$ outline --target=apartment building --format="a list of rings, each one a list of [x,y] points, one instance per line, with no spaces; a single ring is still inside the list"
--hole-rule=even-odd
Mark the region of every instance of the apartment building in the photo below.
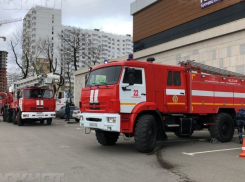
[[[8,52],[4,51],[0,51],[0,92],[4,92],[7,91],[7,81],[6,72],[6,68],[7,58]]]
[[[53,42],[52,43],[53,55],[52,54],[53,59],[57,58],[58,54],[58,47],[60,43],[58,35],[61,34],[61,28],[62,30],[61,21],[62,17],[61,16],[61,9],[45,8],[40,6],[36,6],[32,8],[28,11],[28,12],[23,20],[23,51],[27,50],[31,51],[32,57],[32,59],[36,60],[38,58],[43,60],[47,59],[47,56],[41,52],[40,51],[37,46],[40,41],[41,40],[48,39]]]

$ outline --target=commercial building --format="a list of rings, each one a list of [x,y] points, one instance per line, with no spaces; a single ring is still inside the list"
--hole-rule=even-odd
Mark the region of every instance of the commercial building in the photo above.
[[[189,60],[194,60],[209,65],[241,73],[245,73],[245,1],[241,0],[193,0],[189,1],[169,0],[136,0],[131,5],[131,13],[133,16],[134,25],[133,30],[134,55],[136,59],[145,60],[149,57],[155,57],[156,62],[173,65],[177,65],[180,61]]]
[[[6,72],[6,68],[7,58],[8,52],[4,51],[0,51],[0,92],[4,92],[7,91],[7,81]]]

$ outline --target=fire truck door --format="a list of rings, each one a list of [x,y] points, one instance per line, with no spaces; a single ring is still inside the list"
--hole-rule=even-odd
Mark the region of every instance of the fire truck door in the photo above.
[[[166,102],[168,109],[170,113],[183,113],[187,112],[187,99],[186,86],[185,73],[182,71],[180,71],[168,70],[167,76],[166,95]]]
[[[135,73],[134,74],[135,80],[134,85],[130,85],[129,87],[128,75],[125,70],[127,69],[125,68],[122,75],[119,87],[120,103],[120,109],[121,113],[131,113],[131,112],[135,106],[139,103],[147,101],[146,100],[146,89],[145,76],[145,72],[143,68],[133,68],[135,69]]]

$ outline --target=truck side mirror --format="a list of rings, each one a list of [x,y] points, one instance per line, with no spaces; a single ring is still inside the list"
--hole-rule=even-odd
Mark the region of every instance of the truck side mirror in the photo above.
[[[127,69],[128,79],[129,85],[134,85],[135,81],[135,69],[133,68],[129,68]]]

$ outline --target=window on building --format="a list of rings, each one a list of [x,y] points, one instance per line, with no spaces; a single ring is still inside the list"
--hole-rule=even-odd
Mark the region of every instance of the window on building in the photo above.
[[[52,20],[52,23],[54,23],[54,20]]]
[[[54,15],[52,15],[52,19],[54,19]]]
[[[52,39],[53,41],[53,36]]]
[[[54,34],[54,32],[51,33]]]

